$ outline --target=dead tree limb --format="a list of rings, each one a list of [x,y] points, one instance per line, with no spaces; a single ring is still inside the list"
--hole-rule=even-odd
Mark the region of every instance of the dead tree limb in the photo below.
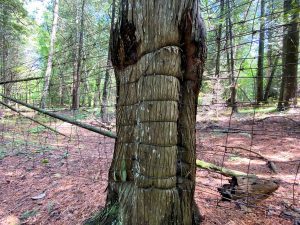
[[[0,93],[0,96],[11,101],[19,104],[36,111],[38,112],[49,116],[60,120],[85,129],[102,135],[112,138],[116,139],[116,134],[112,132],[98,128],[95,127],[81,122],[77,121],[74,119],[54,113],[48,111],[37,107],[33,106],[21,101],[4,95]]]
[[[15,80],[1,81],[0,80],[0,85],[8,84],[10,83],[14,83],[23,82],[36,80],[43,79],[43,77],[32,77],[30,78],[21,79]]]
[[[221,174],[228,177],[255,177],[257,176],[253,174],[249,174],[239,171],[233,170],[210,163],[200,160],[196,160],[196,166],[199,168],[207,170],[216,172],[217,173]]]
[[[258,156],[258,158],[259,158],[266,162],[267,166],[275,173],[277,173],[277,168],[274,162],[275,161],[272,161],[259,153],[256,152],[252,150],[240,147],[228,146],[220,145],[216,145],[219,147],[221,147],[233,149],[237,149],[249,152]]]

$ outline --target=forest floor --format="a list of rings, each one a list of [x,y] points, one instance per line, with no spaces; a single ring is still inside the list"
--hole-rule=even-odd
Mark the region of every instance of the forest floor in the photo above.
[[[65,123],[59,124],[54,124],[57,130],[68,135],[72,134],[72,139],[63,138],[40,129],[32,123],[26,123],[22,120],[16,121],[14,117],[0,120],[0,225],[25,224],[68,225],[80,224],[94,212],[102,208],[105,202],[108,171],[112,157],[114,143],[112,139],[102,137],[85,130],[71,126]],[[232,116],[226,114],[217,116],[207,113],[199,113],[197,120],[197,157],[208,162],[249,173],[253,173],[264,178],[274,178],[280,180],[280,188],[270,197],[254,205],[242,209],[234,202],[222,202],[217,188],[228,182],[228,178],[215,173],[197,169],[195,199],[204,218],[203,224],[230,225],[259,225],[263,224],[278,225],[294,224],[291,214],[300,215],[291,211],[291,206],[294,201],[294,209],[300,209],[300,174],[296,177],[300,161],[300,113],[292,109],[288,113],[257,113],[254,118],[252,113],[239,113]],[[278,172],[277,174],[271,172],[266,163],[244,149],[255,151],[275,162]]]

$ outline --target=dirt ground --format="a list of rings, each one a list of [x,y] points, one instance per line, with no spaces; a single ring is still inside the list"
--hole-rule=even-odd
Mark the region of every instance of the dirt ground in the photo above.
[[[65,123],[55,124],[56,129],[66,134],[71,135],[72,139],[65,138],[40,130],[36,130],[34,124],[21,121],[11,123],[12,118],[5,120],[0,120],[0,193],[0,225],[19,224],[70,225],[79,224],[103,206],[105,202],[108,170],[112,157],[114,143],[112,139],[102,137],[91,132],[71,126]],[[278,225],[296,224],[295,219],[300,213],[291,215],[290,209],[300,210],[300,174],[296,177],[300,161],[300,114],[296,110],[286,114],[275,113],[258,115],[246,114],[211,116],[207,113],[199,114],[197,118],[197,158],[232,169],[255,174],[261,177],[280,180],[280,188],[270,197],[248,208],[242,208],[235,202],[222,201],[217,188],[228,182],[227,178],[216,173],[198,169],[197,174],[195,198],[204,219],[203,224],[232,225],[259,225],[263,224]],[[267,166],[266,162],[247,150],[255,151],[276,164],[278,174],[273,173]]]

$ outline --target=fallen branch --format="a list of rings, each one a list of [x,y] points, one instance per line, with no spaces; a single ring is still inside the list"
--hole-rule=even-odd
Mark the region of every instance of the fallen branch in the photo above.
[[[229,146],[221,145],[217,145],[215,146],[220,147],[232,149],[238,149],[252,153],[258,156],[258,158],[259,158],[267,162],[269,161],[268,159],[259,153],[256,152],[252,150],[241,147]]]
[[[96,128],[90,125],[77,121],[76,120],[65,116],[59,115],[55,113],[50,112],[46,110],[33,106],[26,103],[10,97],[4,95],[0,93],[0,96],[9,100],[13,102],[17,103],[26,107],[34,110],[38,112],[49,116],[60,120],[71,124],[85,129],[102,135],[112,138],[116,139],[117,137],[115,133],[105,130],[98,128]]]
[[[277,168],[274,162],[275,161],[272,161],[267,158],[259,153],[256,152],[252,150],[241,147],[227,146],[222,145],[218,145],[216,146],[221,147],[233,149],[238,149],[252,153],[256,155],[261,159],[265,161],[268,167],[275,173],[277,173]]]
[[[43,79],[43,77],[31,77],[33,78],[28,78],[16,80],[2,81],[0,81],[0,85],[8,84],[10,83],[14,83],[23,82],[36,80]]]
[[[49,130],[50,130],[55,133],[59,134],[65,137],[67,137],[66,135],[46,125],[34,119],[23,114],[18,110],[1,101],[0,100],[0,104],[4,106],[17,113],[23,117],[36,123],[44,127]]]
[[[214,164],[210,163],[200,160],[196,160],[196,166],[199,168],[218,173],[228,177],[255,177],[257,176],[253,174],[249,174],[239,171],[233,170],[219,166],[218,166]]]

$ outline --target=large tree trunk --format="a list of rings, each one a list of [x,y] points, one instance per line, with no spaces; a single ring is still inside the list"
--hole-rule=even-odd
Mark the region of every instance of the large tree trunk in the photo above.
[[[99,224],[146,225],[186,225],[199,224],[199,215],[194,201],[195,175],[195,126],[197,102],[206,51],[204,25],[199,15],[199,8],[196,0],[155,1],[139,0],[121,0],[119,22],[115,25],[112,50],[112,60],[115,71],[117,83],[117,137],[113,160],[110,170],[107,202],[106,215]]]
[[[76,50],[75,54],[75,58],[73,68],[73,78],[72,97],[72,105],[70,109],[75,110],[79,109],[80,103],[80,95],[79,90],[80,92],[81,66],[82,55],[83,41],[84,19],[84,18],[84,17],[85,0],[82,0],[81,8],[81,12],[79,13],[78,7],[76,10],[76,22],[77,26],[75,50]],[[79,17],[80,19],[80,26],[79,23]]]
[[[258,60],[258,65],[256,83],[256,103],[258,104],[263,102],[264,98],[264,94],[263,90],[264,90],[263,86],[264,72],[264,56],[265,36],[265,0],[261,0],[261,10],[260,29],[259,45]]]
[[[50,42],[49,52],[47,66],[45,74],[45,78],[43,90],[41,100],[41,108],[43,108],[43,110],[46,106],[46,102],[49,90],[50,80],[51,80],[52,68],[53,59],[55,40],[56,42],[56,35],[58,23],[59,5],[59,0],[54,0],[54,4],[53,19],[51,35]]]

